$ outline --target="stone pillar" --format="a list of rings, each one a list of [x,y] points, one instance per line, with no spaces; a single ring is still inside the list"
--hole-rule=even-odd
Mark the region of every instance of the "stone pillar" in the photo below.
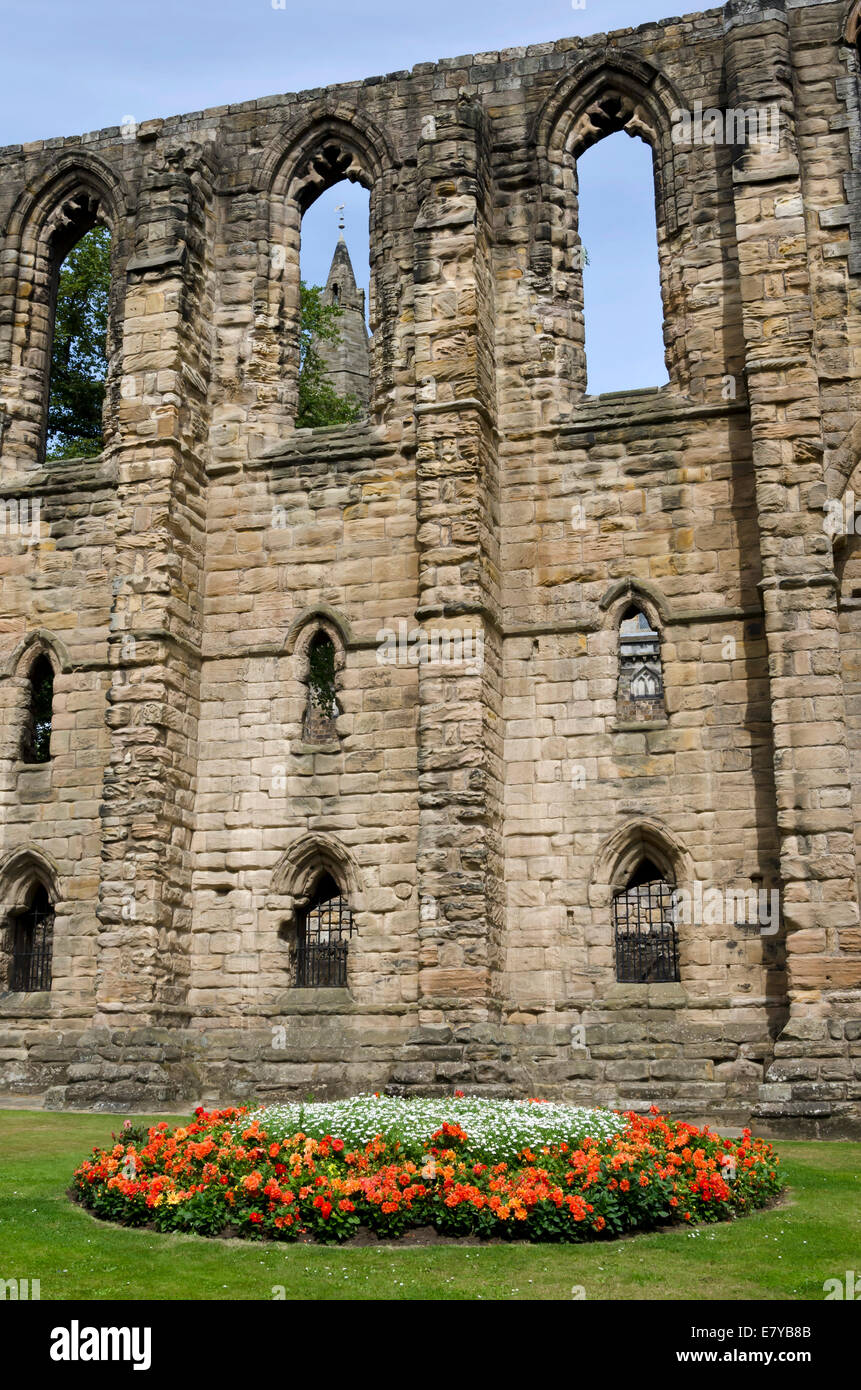
[[[779,1036],[757,1114],[771,1124],[808,1122],[816,1132],[848,1130],[861,1122],[850,1053],[854,1019],[861,1017],[861,978],[849,770],[840,664],[836,585],[830,543],[823,530],[823,451],[803,196],[793,118],[792,59],[787,14],[774,0],[735,0],[726,9],[728,103],[735,109],[779,110],[779,147],[762,141],[739,144],[734,161],[733,178],[747,384],[762,554],[762,590],[769,661],[778,829],[781,843],[782,915],[785,936],[788,1019]]]
[[[427,634],[471,635],[475,660],[458,664],[432,658],[419,669],[419,777],[420,817],[418,867],[421,900],[419,993],[422,1022],[451,1024],[491,1020],[496,1011],[494,979],[499,966],[501,919],[501,669],[498,608],[497,535],[497,455],[488,182],[480,108],[460,98],[452,109],[425,119],[418,154],[418,213],[414,235],[417,461],[417,530],[419,546],[419,599],[416,617]]]
[[[100,931],[95,1029],[120,1029],[121,1062],[107,1062],[114,1094],[121,1097],[127,1064],[152,1100],[169,1098],[175,1088],[165,1068],[167,1036],[139,1030],[169,1026],[175,1031],[185,1023],[191,907],[190,849],[196,757],[204,529],[202,440],[205,436],[210,284],[204,230],[211,192],[205,161],[183,147],[156,148],[148,161],[128,278],[117,447],[116,550],[108,656],[111,678],[107,717],[111,732],[111,753],[104,777],[102,871],[98,912]]]

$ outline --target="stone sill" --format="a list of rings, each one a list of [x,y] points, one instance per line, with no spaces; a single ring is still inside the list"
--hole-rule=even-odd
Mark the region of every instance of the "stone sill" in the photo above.
[[[50,991],[32,992],[21,992],[1,991],[0,996],[0,1016],[9,1017],[30,1018],[51,1015],[51,995]]]
[[[296,756],[314,754],[334,755],[339,754],[343,751],[340,741],[336,741],[316,744],[301,742],[294,745],[291,750],[291,755]]]
[[[585,395],[560,418],[557,425],[561,437],[574,438],[579,434],[588,433],[596,429],[654,425],[664,422],[675,422],[690,419],[720,417],[737,413],[747,408],[745,400],[713,402],[694,400],[678,392],[670,382],[662,386],[593,396]]]
[[[596,1000],[589,1006],[593,1009],[652,1008],[685,1008],[689,1004],[687,993],[681,983],[667,982],[663,983],[629,984],[617,983],[609,988],[602,999]]]
[[[652,720],[616,722],[610,725],[610,731],[624,733],[647,731],[665,729],[671,727],[668,719]]]
[[[366,466],[368,454],[392,452],[392,445],[383,428],[366,416],[359,420],[336,425],[295,429],[285,438],[267,448],[259,455],[246,461],[244,467],[265,467],[275,465],[300,465],[317,462],[321,459],[337,461],[353,461]]]
[[[270,1017],[276,1017],[280,1014],[336,1014],[355,1011],[356,1004],[350,990],[346,988],[310,988],[292,987],[274,1006],[270,1013]]]
[[[4,478],[4,496],[25,496],[32,493],[40,496],[60,494],[67,488],[94,490],[104,487],[116,487],[116,465],[103,454],[93,456],[53,460],[9,460],[12,469]]]

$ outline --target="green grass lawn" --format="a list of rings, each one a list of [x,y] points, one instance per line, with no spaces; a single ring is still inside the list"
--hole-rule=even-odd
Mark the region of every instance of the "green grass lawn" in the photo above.
[[[273,1286],[283,1286],[287,1299],[570,1299],[573,1286],[583,1286],[587,1299],[798,1299],[823,1300],[823,1281],[859,1267],[861,1256],[861,1143],[779,1143],[790,1204],[737,1222],[576,1246],[373,1247],[355,1248],[280,1245],[168,1235],[104,1225],[65,1196],[74,1166],[97,1144],[106,1144],[125,1116],[0,1110],[0,1278],[40,1279],[42,1299],[260,1300],[273,1298]]]

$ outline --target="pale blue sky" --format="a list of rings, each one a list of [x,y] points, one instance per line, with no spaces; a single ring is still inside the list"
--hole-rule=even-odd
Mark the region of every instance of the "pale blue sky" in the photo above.
[[[138,121],[406,69],[419,62],[631,26],[698,8],[665,0],[587,0],[583,8],[573,8],[570,0],[472,0],[436,0],[430,5],[409,5],[400,0],[363,0],[359,3],[291,0],[233,0],[0,0],[3,40],[0,50],[0,145],[87,132],[121,123],[128,115]],[[632,331],[620,342],[611,300],[604,306],[604,292],[622,303],[629,326],[637,317],[642,296],[654,302],[655,255],[620,248],[619,233],[632,233],[640,200],[634,195],[630,162],[607,150],[599,191],[601,221],[590,221],[587,242],[592,263],[587,271],[587,296],[600,312],[590,328],[590,391],[655,384],[664,379],[663,366]],[[341,193],[316,215],[323,228],[309,278],[324,278],[338,230],[331,205],[344,199]],[[361,216],[355,204],[348,207],[348,237],[359,281],[367,284],[357,230]],[[650,188],[645,206],[653,228]]]

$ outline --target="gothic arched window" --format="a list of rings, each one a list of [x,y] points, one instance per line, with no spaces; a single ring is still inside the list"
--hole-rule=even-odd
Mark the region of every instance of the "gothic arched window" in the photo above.
[[[24,762],[35,764],[49,762],[51,757],[50,749],[53,715],[54,669],[49,657],[43,651],[34,661],[29,671],[27,706],[22,739],[21,756]]]
[[[615,894],[613,900],[614,945],[617,981],[625,983],[679,982],[678,946],[673,898],[673,886],[650,859],[644,858],[631,876],[626,886]]]
[[[51,348],[45,439],[47,460],[97,455],[103,450],[102,411],[108,365],[108,327],[110,288],[111,235],[107,227],[97,223],[98,210],[94,200],[83,197],[71,201],[64,210],[67,219],[58,227],[52,241],[54,293],[50,310]]]
[[[313,744],[331,743],[337,739],[336,721],[340,712],[336,695],[336,653],[334,643],[325,631],[320,630],[315,633],[308,648],[308,668],[307,685],[308,695],[303,734],[305,742]]]
[[[347,954],[349,937],[354,933],[351,909],[336,880],[328,872],[324,872],[317,881],[312,897],[303,911],[298,925],[296,986],[308,988],[347,986]]]
[[[369,408],[371,343],[367,318],[366,286],[370,274],[369,193],[361,184],[344,180],[332,184],[305,208],[300,229],[301,321],[299,340],[299,397],[296,427],[315,427],[349,423],[364,417]],[[333,234],[333,211],[341,214],[337,240]],[[344,203],[349,207],[349,224],[345,228]]]
[[[583,275],[585,341],[589,392],[593,394],[658,386],[666,382],[664,322],[655,204],[654,152],[646,142],[615,131],[582,153],[577,159],[579,260]]]
[[[666,714],[660,648],[660,635],[652,626],[646,614],[640,608],[630,607],[624,613],[619,629],[619,678],[617,694],[617,712],[620,719],[640,721],[664,718]]]
[[[26,906],[9,914],[6,922],[3,961],[6,977],[6,988],[13,992],[34,992],[51,990],[54,919],[54,910],[47,891],[41,883],[37,883],[30,892]]]

